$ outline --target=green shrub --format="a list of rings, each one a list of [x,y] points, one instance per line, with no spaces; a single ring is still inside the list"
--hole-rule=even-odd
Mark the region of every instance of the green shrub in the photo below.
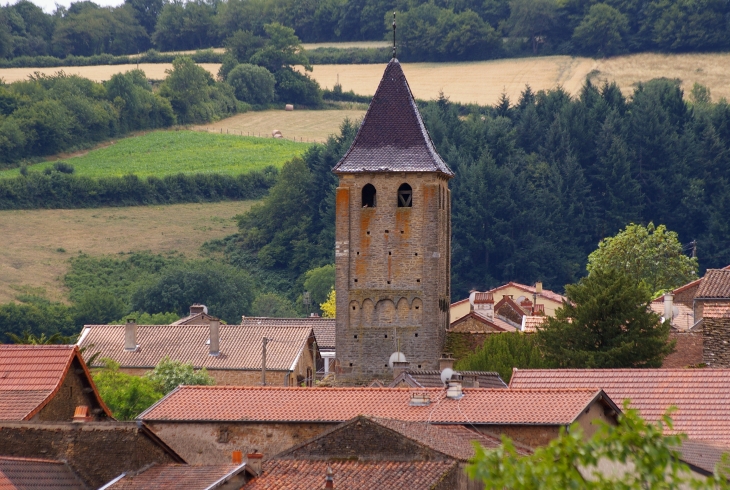
[[[299,104],[307,106],[316,106],[320,104],[322,100],[322,96],[320,88],[317,82],[309,77],[293,70],[288,68],[283,68],[275,73],[277,97],[281,102],[291,104]]]
[[[164,396],[157,383],[148,378],[130,375],[119,371],[119,364],[110,359],[100,359],[105,363],[105,367],[94,372],[93,377],[96,386],[102,399],[112,412],[115,418],[119,420],[132,420],[138,415]]]
[[[227,83],[233,87],[237,99],[246,102],[253,104],[265,104],[274,101],[275,77],[265,68],[250,64],[240,64],[228,73],[227,79]]]
[[[153,371],[146,373],[145,377],[154,383],[157,389],[166,395],[168,393],[180,385],[211,385],[215,384],[213,379],[208,374],[205,368],[195,371],[193,365],[189,363],[183,363],[180,361],[172,360],[166,355],[157,365]]]

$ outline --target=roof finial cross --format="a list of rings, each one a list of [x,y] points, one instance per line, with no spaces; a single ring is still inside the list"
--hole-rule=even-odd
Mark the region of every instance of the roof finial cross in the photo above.
[[[395,18],[396,16],[396,12],[394,12],[393,15],[393,25],[392,23],[393,31],[393,59],[397,58],[396,57],[396,22]]]

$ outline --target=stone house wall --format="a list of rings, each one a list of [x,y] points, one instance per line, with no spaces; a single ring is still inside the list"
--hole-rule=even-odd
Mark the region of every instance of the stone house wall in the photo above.
[[[344,376],[361,377],[390,375],[387,365],[391,354],[400,348],[413,368],[437,369],[449,320],[450,284],[450,195],[447,179],[435,173],[389,173],[341,175],[336,200],[336,286],[337,296],[336,337],[338,368]],[[413,190],[412,207],[397,207],[398,187],[407,182]],[[376,207],[362,207],[362,188],[371,183],[376,189]]]
[[[725,368],[730,367],[730,318],[705,318],[703,321],[703,360],[709,367],[716,368]]]
[[[475,317],[468,315],[460,321],[452,323],[447,334],[452,332],[463,333],[498,333],[503,331],[499,330],[484,322],[474,318]]]
[[[95,420],[101,420],[106,418],[106,414],[98,410],[100,406],[88,380],[78,359],[74,359],[60,387],[52,398],[31,420],[36,421],[72,421],[77,406],[86,405]]]
[[[483,426],[477,426],[477,429],[489,435],[500,434],[505,434],[513,440],[521,444],[533,447],[545,446],[559,435],[559,426],[551,425],[485,425]]]
[[[171,422],[152,422],[146,423],[155,433],[160,438],[181,456],[190,464],[223,464],[231,462],[231,451],[240,450],[244,454],[256,452],[262,453],[266,459],[309,439],[338,424],[335,423],[278,423],[256,422]]]
[[[672,332],[669,336],[670,341],[676,340],[675,352],[668,355],[664,360],[661,367],[666,369],[673,368],[684,368],[690,366],[696,366],[704,362],[703,357],[703,332]]]
[[[173,456],[154,440],[154,435],[147,433],[145,428],[140,429],[135,422],[122,423],[118,422],[57,423],[0,422],[0,455],[17,457],[65,460],[90,488],[98,488],[126,471],[135,471],[154,463],[162,464],[184,462]]]

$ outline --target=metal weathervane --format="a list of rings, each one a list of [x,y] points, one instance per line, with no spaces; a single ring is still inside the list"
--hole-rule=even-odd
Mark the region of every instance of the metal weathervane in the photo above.
[[[396,22],[395,18],[396,16],[396,12],[394,12],[393,15],[393,25],[392,23],[393,31],[393,59],[397,58],[396,57]]]

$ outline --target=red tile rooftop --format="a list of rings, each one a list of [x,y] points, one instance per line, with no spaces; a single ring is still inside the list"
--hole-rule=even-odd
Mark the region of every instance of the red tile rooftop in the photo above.
[[[675,431],[687,434],[691,439],[720,441],[730,443],[730,369],[643,369],[529,370],[514,370],[509,389],[556,389],[596,387],[603,389],[614,402],[622,406],[623,399],[630,399],[632,408],[637,408],[641,416],[650,421],[657,421],[672,404],[678,408],[672,415]]]
[[[87,488],[65,462],[53,460],[30,458],[6,457],[0,456],[0,490],[83,490]]]
[[[411,421],[428,421],[438,424],[471,424],[566,425],[572,423],[588,405],[601,396],[613,405],[599,389],[538,390],[464,389],[464,396],[460,400],[446,398],[444,388],[297,388],[273,387],[181,386],[141,414],[138,419],[149,421],[246,421],[339,423],[360,415]],[[425,406],[410,406],[412,393],[426,393],[430,398],[430,404]]]
[[[222,479],[239,473],[244,470],[246,464],[204,465],[164,464],[162,465],[155,465],[148,469],[136,474],[125,476],[112,485],[105,487],[105,490],[145,490],[149,489],[162,490],[176,490],[180,489],[191,490],[204,490],[218,487],[213,485]]]
[[[310,490],[323,488],[328,466],[333,471],[334,489],[363,490],[417,490],[433,488],[447,473],[458,470],[456,462],[404,462],[376,461],[372,462],[342,461],[275,460],[264,464],[262,475],[249,482],[243,489],[248,490]]]

